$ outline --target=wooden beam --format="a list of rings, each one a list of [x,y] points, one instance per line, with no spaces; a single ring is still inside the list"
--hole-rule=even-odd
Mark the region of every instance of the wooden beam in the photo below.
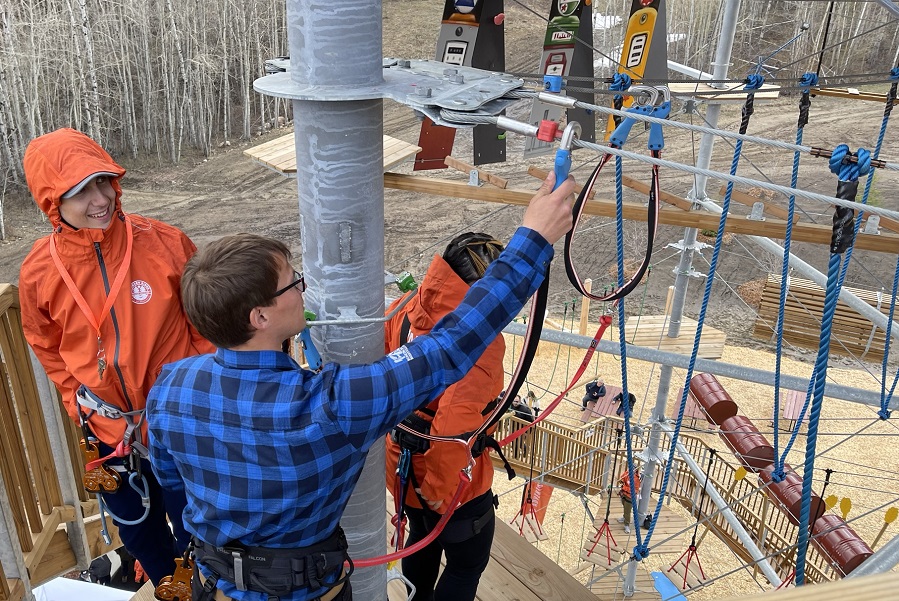
[[[458,181],[388,172],[384,176],[384,187],[429,194],[522,206],[527,206],[533,196],[533,191],[510,189],[503,190],[474,187]],[[774,218],[761,222],[749,220],[743,217],[732,216],[726,223],[725,230],[737,234],[756,235],[782,240],[785,236],[786,222]],[[660,224],[704,229],[717,230],[720,220],[719,215],[704,211],[688,211],[664,209],[660,213],[659,220]],[[899,235],[883,233],[877,235],[858,233],[855,244],[856,249],[899,254]],[[793,240],[829,245],[832,228],[828,225],[797,223],[793,228]],[[585,202],[584,214],[613,217],[617,213],[614,200],[601,199]],[[623,219],[635,221],[645,221],[647,217],[646,206],[634,203],[623,203]]]
[[[664,191],[660,191],[660,199],[667,203],[677,207],[685,211],[691,211],[693,203],[676,195]],[[649,194],[650,185],[644,182],[626,176],[622,176],[622,181],[625,186],[645,194]]]
[[[54,507],[49,515],[44,519],[42,531],[33,537],[34,541],[32,550],[25,555],[25,563],[30,573],[34,572],[43,559],[44,554],[46,553],[52,539],[60,524],[75,519],[75,508],[70,505]]]
[[[893,598],[899,585],[899,573],[889,572],[884,574],[880,574],[817,584],[813,586],[805,586],[777,591],[773,598],[770,591],[757,595],[734,597],[729,599],[744,601],[766,601],[772,599],[779,601],[843,601],[848,598],[857,601],[879,601],[883,599]]]
[[[508,185],[508,180],[499,176],[487,172],[473,165],[466,163],[451,156],[447,156],[444,161],[447,166],[469,175],[472,170],[476,171],[478,179],[491,184],[501,189],[506,189]]]
[[[529,166],[527,173],[533,177],[542,181],[547,177],[548,171],[539,168],[534,166]],[[587,198],[589,200],[593,200],[595,197],[595,190],[590,192]],[[582,190],[582,186],[577,188],[577,194]]]
[[[789,215],[789,210],[782,207],[738,190],[733,189],[731,193],[731,198],[736,201],[751,208],[756,202],[760,202],[764,205],[765,211],[786,222]],[[719,198],[724,198],[727,190],[727,185],[723,185],[719,190]],[[797,223],[800,218],[799,214],[794,212],[793,224]]]
[[[812,97],[818,95],[831,97],[848,98],[859,100],[873,101],[882,103],[886,103],[886,93],[863,92],[856,90],[851,91],[847,88],[811,88]],[[899,98],[893,100],[894,105],[899,103]]]

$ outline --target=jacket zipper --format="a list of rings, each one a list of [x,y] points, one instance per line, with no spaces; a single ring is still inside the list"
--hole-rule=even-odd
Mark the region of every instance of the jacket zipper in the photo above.
[[[114,307],[111,307],[109,315],[113,325],[115,334],[115,350],[112,363],[121,385],[124,398],[128,406],[128,412],[133,411],[134,407],[129,397],[125,383],[125,380],[120,368],[119,361],[120,334]],[[105,263],[99,243],[95,242],[94,246],[104,284],[105,291],[108,297],[110,289]]]

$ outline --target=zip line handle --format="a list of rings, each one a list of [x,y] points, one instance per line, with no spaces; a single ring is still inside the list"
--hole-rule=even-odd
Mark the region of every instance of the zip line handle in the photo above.
[[[562,134],[559,148],[556,153],[554,164],[555,182],[553,190],[557,189],[568,177],[571,167],[571,149],[575,141],[580,138],[582,130],[581,126],[577,121],[572,121],[567,124]]]

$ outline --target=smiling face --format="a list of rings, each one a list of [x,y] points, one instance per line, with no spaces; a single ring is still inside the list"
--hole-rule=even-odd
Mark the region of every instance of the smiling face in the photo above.
[[[92,179],[77,193],[70,197],[61,200],[59,208],[60,214],[65,221],[74,228],[91,228],[106,229],[111,222],[115,204],[116,193],[108,176],[101,175]]]

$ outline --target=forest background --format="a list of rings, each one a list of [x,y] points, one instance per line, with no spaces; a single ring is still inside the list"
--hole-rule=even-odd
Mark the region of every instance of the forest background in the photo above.
[[[22,155],[29,139],[62,126],[71,126],[91,134],[115,156],[150,157],[160,162],[178,163],[186,147],[207,155],[222,141],[246,140],[290,119],[290,104],[258,94],[251,89],[253,80],[265,74],[264,60],[287,54],[286,5],[284,0],[17,0],[0,3],[0,198],[23,190]],[[739,77],[762,56],[767,56],[799,32],[799,23],[811,24],[807,34],[765,64],[775,67],[777,79],[793,80],[815,66],[822,45],[829,3],[819,1],[745,0],[734,50],[734,73]],[[832,8],[828,43],[858,36],[853,42],[840,44],[824,53],[821,74],[839,86],[839,75],[885,73],[897,60],[899,33],[892,14],[871,2],[837,2]],[[705,70],[710,65],[722,3],[717,0],[675,0],[668,2],[669,59]],[[535,73],[549,0],[506,0],[507,12],[527,21],[534,34],[529,40],[510,44],[507,32],[507,71]],[[593,13],[611,17],[595,38],[598,49],[612,56],[622,40],[630,1],[594,0]],[[385,13],[400,10],[417,24],[416,13],[439,13],[441,0],[383,0]],[[430,40],[438,29],[439,15],[419,37],[395,23],[391,35]],[[433,44],[426,44],[412,58],[433,58]],[[599,65],[595,76],[610,76],[610,67]]]

